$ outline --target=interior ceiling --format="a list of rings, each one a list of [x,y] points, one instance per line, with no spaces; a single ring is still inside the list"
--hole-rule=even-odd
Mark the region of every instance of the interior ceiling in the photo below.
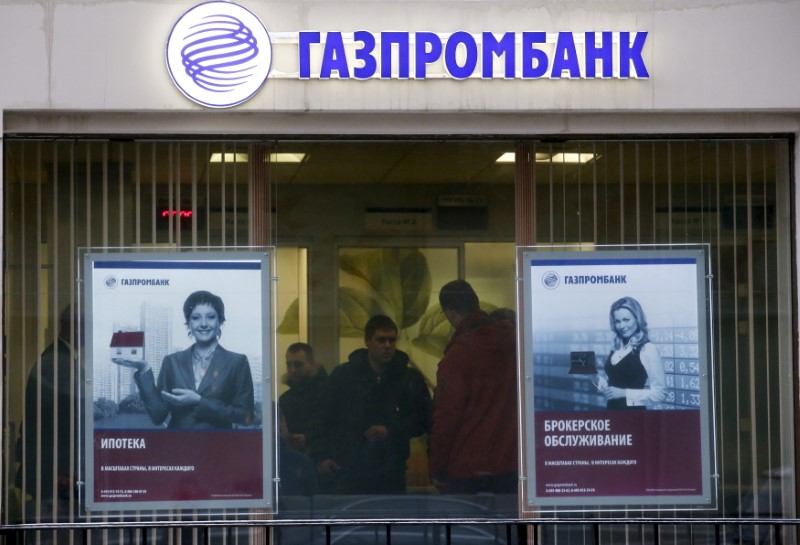
[[[404,184],[500,182],[513,183],[514,164],[497,164],[497,160],[503,153],[515,150],[513,143],[484,142],[476,143],[385,142],[332,143],[328,142],[283,144],[274,151],[306,154],[306,160],[300,164],[282,163],[271,165],[271,176],[278,183]]]
[[[535,162],[535,180],[537,184],[564,183],[632,184],[637,183],[707,183],[715,181],[759,182],[775,180],[778,152],[779,140],[709,141],[682,141],[615,142],[611,141],[552,143],[533,143],[534,151],[547,157],[560,152],[568,152],[593,155],[596,159],[584,164],[571,164],[545,160]],[[516,144],[510,141],[430,142],[324,142],[282,143],[271,151],[307,154],[302,164],[271,164],[271,176],[277,184],[330,183],[353,184],[504,183],[514,184],[515,169],[514,163],[497,163],[497,159],[505,152],[514,152]]]
[[[269,169],[270,180],[277,184],[428,184],[514,183],[515,167],[513,163],[497,164],[498,156],[515,150],[516,142],[495,140],[447,141],[376,141],[283,141],[269,144],[270,152],[305,153],[302,163],[272,163]],[[776,179],[777,149],[788,149],[784,140],[674,141],[582,141],[532,144],[538,153],[552,154],[563,151],[595,154],[596,159],[586,164],[535,163],[536,184],[583,183],[614,184],[627,183],[694,183],[718,180],[725,182],[772,181]],[[251,143],[226,141],[208,142],[165,141],[151,142],[58,141],[52,150],[50,141],[14,141],[6,139],[6,179],[32,183],[48,177],[54,163],[59,163],[59,176],[70,172],[70,161],[74,161],[76,177],[90,171],[93,178],[104,176],[115,181],[120,177],[116,165],[126,165],[124,176],[136,175],[145,183],[190,182],[194,179],[213,183],[247,183],[251,165],[243,163],[210,163],[210,154],[217,152],[248,154]]]

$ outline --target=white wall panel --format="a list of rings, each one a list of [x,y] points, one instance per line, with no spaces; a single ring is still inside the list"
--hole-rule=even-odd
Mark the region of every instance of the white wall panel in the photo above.
[[[260,17],[271,34],[310,30],[350,32],[361,29],[377,32],[389,30],[451,32],[459,29],[474,33],[533,30],[582,32],[592,30],[649,31],[644,57],[651,75],[647,80],[501,80],[337,81],[270,79],[256,97],[236,109],[250,111],[450,111],[600,111],[771,110],[798,111],[800,96],[795,91],[800,83],[800,36],[795,27],[800,17],[800,1],[733,1],[657,2],[612,1],[603,3],[545,1],[532,6],[529,2],[444,1],[280,2],[247,1],[246,6]],[[173,24],[193,3],[52,0],[46,3],[25,0],[0,4],[0,44],[7,53],[0,57],[3,84],[0,88],[0,110],[200,110],[173,86],[164,63],[164,45]],[[292,46],[276,48],[275,69],[288,70],[297,63]]]

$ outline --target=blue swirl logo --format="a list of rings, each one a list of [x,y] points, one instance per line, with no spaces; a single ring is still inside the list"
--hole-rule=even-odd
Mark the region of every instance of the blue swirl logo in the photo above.
[[[251,30],[235,17],[220,15],[194,26],[198,30],[187,37],[190,42],[182,48],[181,55],[186,74],[201,88],[216,92],[228,92],[246,83],[255,66],[248,63],[258,56],[258,43]]]
[[[223,108],[238,105],[252,97],[264,84],[271,66],[272,54],[269,36],[263,24],[253,13],[239,5],[224,1],[211,1],[194,7],[185,13],[174,26],[167,41],[166,54],[168,68],[173,81],[180,91],[191,100],[208,107]]]
[[[560,278],[558,274],[553,271],[549,271],[544,273],[542,277],[542,283],[545,288],[552,290],[557,288],[560,284]]]
[[[108,275],[110,276],[105,277],[104,282],[105,286],[110,289],[113,289],[117,286],[118,282],[116,277],[112,275]]]

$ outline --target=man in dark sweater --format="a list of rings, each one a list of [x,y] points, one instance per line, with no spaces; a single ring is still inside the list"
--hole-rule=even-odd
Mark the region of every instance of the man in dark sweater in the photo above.
[[[307,453],[309,439],[308,435],[315,420],[318,416],[316,413],[321,392],[328,375],[324,368],[316,363],[312,346],[308,344],[297,342],[287,348],[286,357],[287,372],[283,380],[290,388],[279,397],[279,407],[286,426],[286,439],[290,445],[301,452]]]
[[[83,316],[71,305],[60,312],[58,337],[47,347],[31,370],[25,387],[25,410],[20,437],[17,444],[17,456],[21,463],[15,482],[26,497],[24,519],[28,522],[76,521],[79,515],[78,479],[80,431],[81,387],[77,356],[83,345]],[[40,543],[53,543],[68,539],[68,531],[41,532]]]
[[[370,319],[365,326],[365,347],[351,353],[348,360],[335,368],[325,386],[319,412],[321,416],[319,442],[312,445],[312,454],[316,462],[323,492],[334,494],[400,494],[405,492],[406,462],[410,453],[409,440],[426,432],[428,428],[430,397],[424,378],[410,363],[408,355],[396,349],[398,327],[388,316],[379,315]]]

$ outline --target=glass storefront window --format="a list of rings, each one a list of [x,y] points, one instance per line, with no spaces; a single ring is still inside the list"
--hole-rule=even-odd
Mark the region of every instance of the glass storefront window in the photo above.
[[[720,516],[795,516],[794,483],[783,477],[794,469],[791,375],[791,298],[792,288],[789,146],[787,139],[601,140],[545,143],[490,140],[452,141],[281,141],[276,143],[151,141],[134,142],[14,140],[5,139],[4,333],[6,338],[4,412],[8,440],[4,454],[5,522],[52,520],[62,512],[44,499],[58,494],[58,483],[48,476],[58,468],[43,442],[18,439],[27,416],[49,406],[45,396],[76,395],[71,382],[27,399],[24,393],[30,374],[41,368],[42,352],[59,335],[59,311],[78,300],[76,255],[78,247],[239,248],[266,244],[277,247],[275,378],[287,375],[287,350],[297,341],[312,345],[317,366],[329,375],[354,352],[368,348],[363,329],[372,315],[386,315],[398,325],[396,349],[406,353],[430,396],[437,390],[437,367],[453,331],[439,304],[438,292],[449,280],[465,279],[474,287],[485,310],[516,309],[515,247],[548,244],[614,245],[710,243],[715,287],[713,313],[715,340]],[[441,493],[428,470],[431,423],[408,438],[403,493],[348,495],[318,493],[281,496],[279,516],[290,518],[516,517],[517,496]],[[59,420],[71,459],[66,472],[75,483],[80,426],[68,418]],[[33,490],[17,479],[24,460],[41,479]],[[71,497],[63,513],[67,520],[80,520],[79,499]],[[34,428],[37,439],[60,437],[39,420]],[[273,401],[294,388],[276,383]],[[258,238],[254,225],[266,225],[267,240]],[[310,442],[304,454],[317,464]],[[267,151],[257,166],[255,148]]]
[[[514,165],[496,162],[503,153],[513,149],[513,143],[420,142],[284,142],[275,147],[270,173],[275,189],[275,242],[279,248],[302,240],[308,249],[308,336],[301,340],[312,344],[316,360],[322,363],[330,378],[343,362],[355,361],[371,346],[365,338],[365,325],[375,315],[385,315],[397,325],[396,349],[414,370],[427,397],[432,396],[437,382],[437,365],[453,332],[439,305],[438,294],[443,285],[458,278],[476,279],[480,288],[495,286],[480,301],[488,311],[502,305],[514,307]],[[455,499],[439,493],[429,473],[430,409],[419,396],[407,398],[367,387],[349,387],[351,406],[363,408],[369,395],[387,395],[396,403],[402,419],[423,411],[429,414],[417,429],[397,441],[383,463],[396,464],[391,458],[400,456],[404,485],[384,488],[341,476],[354,471],[347,463],[368,463],[368,451],[385,448],[378,442],[374,447],[350,437],[347,447],[359,451],[353,456],[339,451],[341,471],[336,477],[320,474],[320,493],[310,505],[298,498],[284,497],[282,517],[378,517],[387,516],[428,517],[432,509],[456,516],[511,516],[515,511],[516,495],[487,501]],[[325,407],[353,424],[338,426],[338,433],[354,435],[357,422],[381,416],[342,410],[338,401],[329,401]],[[306,452],[316,465],[328,459],[314,450],[312,436]],[[396,472],[376,470],[373,481],[392,479]],[[355,373],[348,381],[368,381],[369,375]],[[406,414],[405,401],[418,405]],[[279,156],[301,162],[277,162]],[[362,411],[380,411],[380,403]],[[501,270],[505,277],[492,277]],[[327,426],[340,424],[334,418]]]

